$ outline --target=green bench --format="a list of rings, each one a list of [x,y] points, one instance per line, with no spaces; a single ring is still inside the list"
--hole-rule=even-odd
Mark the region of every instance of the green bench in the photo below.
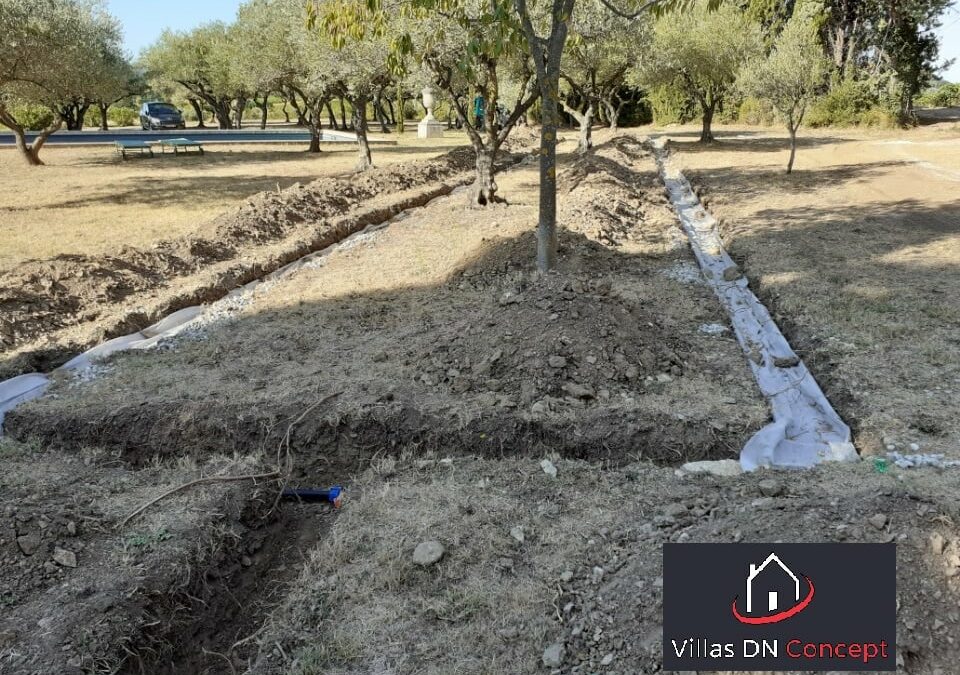
[[[195,149],[202,155],[204,152],[201,142],[196,141],[185,138],[175,138],[173,139],[165,139],[158,141],[161,148],[161,154],[166,153],[166,148],[171,148],[176,155],[181,151],[188,153],[191,148]]]
[[[127,152],[135,152],[142,157],[145,153],[152,157],[154,156],[152,147],[144,141],[138,140],[119,140],[115,142],[115,151],[117,155],[121,156],[123,160],[127,160]]]

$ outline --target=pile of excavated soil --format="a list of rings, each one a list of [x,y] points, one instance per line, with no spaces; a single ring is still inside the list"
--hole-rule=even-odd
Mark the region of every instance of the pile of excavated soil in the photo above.
[[[47,260],[29,261],[0,276],[0,378],[55,366],[99,341],[143,328],[168,313],[189,305],[216,299],[238,285],[257,278],[298,257],[328,245],[366,225],[387,219],[402,209],[418,205],[469,180],[475,159],[470,148],[458,148],[434,159],[400,163],[347,177],[329,177],[280,191],[257,194],[235,210],[198,226],[194,235],[162,242],[147,250],[127,247],[107,256],[63,255]]]
[[[719,307],[707,286],[672,278],[692,261],[658,183],[654,161],[638,142],[620,137],[574,163],[560,179],[561,255],[557,271],[541,277],[534,269],[535,167],[514,168],[498,179],[510,204],[478,209],[456,195],[440,199],[365,241],[338,251],[261,292],[230,320],[209,326],[158,351],[118,356],[110,361],[106,374],[86,383],[60,382],[47,397],[11,411],[5,421],[10,434],[66,447],[87,443],[114,448],[131,462],[148,461],[153,455],[224,453],[277,446],[290,420],[305,415],[291,441],[303,471],[348,472],[372,452],[455,448],[488,456],[549,451],[618,463],[644,458],[667,463],[736,456],[744,441],[768,416]],[[701,331],[703,325],[719,327],[720,335]],[[314,402],[333,393],[338,396],[313,407]]]

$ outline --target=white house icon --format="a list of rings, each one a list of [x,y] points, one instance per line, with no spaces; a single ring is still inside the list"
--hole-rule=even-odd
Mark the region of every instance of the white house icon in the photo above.
[[[800,582],[798,578],[778,557],[775,553],[771,553],[759,567],[750,563],[750,572],[746,582],[746,611],[748,614],[752,612],[752,585],[754,580],[771,562],[775,562],[794,581],[795,587],[795,602],[800,602]],[[768,605],[767,610],[771,612],[775,611],[779,608],[778,593],[774,591],[768,592]]]

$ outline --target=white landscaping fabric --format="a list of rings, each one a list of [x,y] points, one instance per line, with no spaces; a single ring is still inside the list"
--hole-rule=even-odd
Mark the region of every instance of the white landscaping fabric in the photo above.
[[[850,440],[850,430],[833,409],[806,366],[795,354],[766,309],[749,288],[747,279],[738,273],[735,264],[724,249],[718,231],[716,219],[705,210],[684,176],[672,163],[665,150],[663,138],[653,142],[661,175],[707,283],[713,288],[728,313],[736,335],[761,390],[771,405],[773,422],[756,433],[742,449],[740,459],[742,467],[749,472],[763,466],[806,468],[825,461],[854,461],[860,459]]]

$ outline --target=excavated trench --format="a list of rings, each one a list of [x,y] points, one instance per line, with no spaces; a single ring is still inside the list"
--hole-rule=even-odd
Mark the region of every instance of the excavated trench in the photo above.
[[[380,372],[341,398],[340,383],[321,375],[284,396],[261,395],[256,401],[220,399],[215,392],[189,400],[122,400],[121,406],[93,394],[77,408],[46,400],[7,412],[5,428],[12,436],[70,452],[95,444],[132,469],[188,458],[258,454],[268,463],[281,445],[295,459],[290,484],[311,487],[344,484],[349,501],[350,477],[386,456],[406,454],[430,458],[469,455],[489,458],[556,455],[617,466],[642,460],[670,466],[698,460],[736,457],[742,444],[764,421],[748,413],[718,421],[710,416],[689,417],[669,409],[638,409],[601,393],[606,381],[637,382],[645,379],[650,393],[661,397],[673,376],[727,370],[730,364],[676,337],[676,322],[638,300],[630,284],[655,283],[671,289],[658,270],[668,262],[689,259],[688,252],[674,252],[664,259],[649,256],[625,257],[575,231],[561,236],[566,257],[588,268],[563,269],[543,282],[515,285],[516,273],[502,259],[526,258],[533,236],[527,234],[457,275],[443,288],[436,323],[450,327],[446,345],[428,337],[407,351],[403,364],[435,362],[440,383],[431,370],[413,384],[379,391],[368,383],[397,380],[396,372]],[[337,515],[326,506],[282,502],[276,511],[260,492],[238,519],[224,524],[188,565],[194,567],[189,579],[152,592],[143,604],[146,627],[123,646],[124,673],[241,672],[255,653],[255,636],[276,600]],[[610,172],[600,156],[575,170],[570,195],[616,185],[619,202],[600,192],[585,206],[607,218],[636,218],[627,200],[659,193],[659,209],[667,206],[650,176],[621,169]],[[472,363],[460,354],[482,352],[489,346],[469,342],[477,317],[485,317],[485,333],[515,337],[529,327],[531,340],[561,347],[572,365],[546,368],[521,349],[505,348]],[[504,392],[524,392],[522,374],[528,363],[551,374],[538,402],[572,412],[568,415],[530,415],[504,403]],[[571,335],[569,325],[554,320],[561,305],[579,325],[600,326],[599,335]],[[614,146],[622,162],[650,160],[634,141]],[[568,369],[594,372],[586,364],[596,364],[597,378],[572,389]],[[474,397],[482,415],[451,408],[449,397]],[[306,414],[305,394],[322,384],[316,398],[332,396]],[[381,299],[384,306],[403,316],[407,297]],[[596,276],[594,268],[624,276],[617,282]],[[710,296],[707,289],[683,290],[702,301]],[[599,346],[607,345],[588,361],[579,357]],[[366,354],[378,367],[385,368],[379,354]],[[607,208],[611,202],[626,213],[616,216]],[[379,223],[397,215],[394,209],[384,212]],[[307,353],[302,357],[305,364],[323,355]],[[153,352],[135,358],[160,358]],[[694,333],[700,317],[691,318]],[[636,271],[637,264],[655,267]]]

